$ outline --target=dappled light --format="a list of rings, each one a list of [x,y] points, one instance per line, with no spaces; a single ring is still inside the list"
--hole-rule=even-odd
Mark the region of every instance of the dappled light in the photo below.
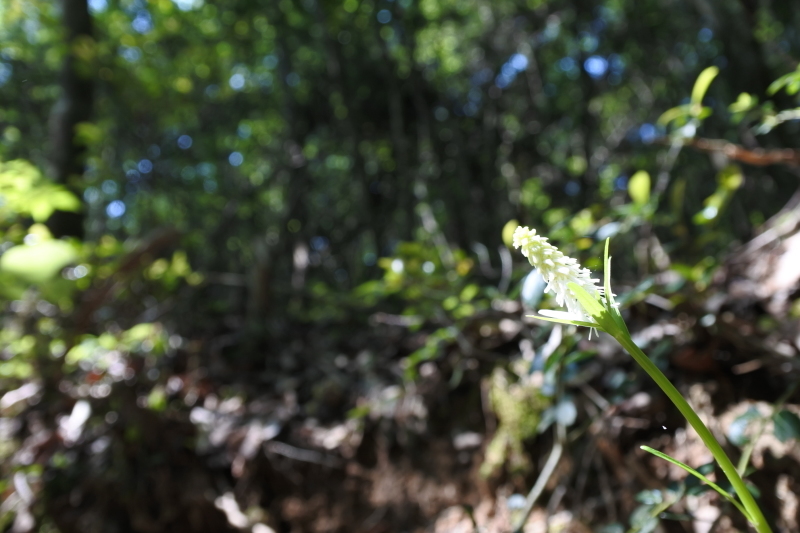
[[[798,531],[800,476],[800,358],[800,147],[800,12],[789,2],[623,0],[585,3],[572,0],[3,0],[0,8],[0,531],[17,533],[166,532],[661,532]]]

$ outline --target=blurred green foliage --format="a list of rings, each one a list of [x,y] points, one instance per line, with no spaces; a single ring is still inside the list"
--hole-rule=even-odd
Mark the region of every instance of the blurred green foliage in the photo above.
[[[67,43],[61,4],[47,0],[7,0],[0,4],[0,286],[2,312],[0,393],[16,392],[31,381],[41,388],[2,411],[7,419],[31,408],[53,429],[82,401],[91,402],[93,436],[114,425],[105,415],[124,411],[123,384],[135,391],[134,405],[175,418],[194,404],[178,401],[169,379],[183,372],[222,380],[231,398],[243,377],[289,368],[310,327],[323,327],[332,340],[380,324],[400,325],[419,340],[394,352],[405,385],[419,379],[421,365],[467,349],[466,337],[488,316],[519,296],[529,266],[508,252],[508,229],[519,223],[536,228],[590,269],[599,269],[602,241],[613,236],[615,272],[631,306],[656,293],[675,306],[686,300],[686,290],[706,291],[723,252],[775,213],[797,187],[795,174],[779,166],[751,166],[692,149],[696,139],[713,139],[765,149],[792,146],[798,133],[800,14],[790,3],[610,1],[588,4],[571,0],[268,0],[89,0],[94,32]],[[523,370],[511,368],[490,373],[491,401],[501,426],[489,449],[485,471],[491,473],[510,458],[514,469],[527,465],[524,443],[560,404],[531,385]],[[94,83],[93,118],[72,131],[75,143],[87,147],[84,172],[63,183],[52,182],[53,117],[63,110],[63,60],[71,55],[75,72]],[[56,210],[84,213],[86,238],[56,239],[48,224]],[[544,372],[577,365],[592,354],[569,339]],[[280,394],[323,395],[293,379],[280,383]],[[218,357],[228,341],[237,347],[228,373],[219,370]],[[3,461],[3,491],[14,473],[36,465]],[[49,467],[80,470],[71,454],[55,454]],[[796,417],[781,415],[774,419],[783,435],[795,435]],[[610,373],[618,397],[633,391],[623,374]],[[8,458],[23,444],[18,438],[13,446],[0,445],[0,456]],[[146,432],[132,421],[125,440]]]

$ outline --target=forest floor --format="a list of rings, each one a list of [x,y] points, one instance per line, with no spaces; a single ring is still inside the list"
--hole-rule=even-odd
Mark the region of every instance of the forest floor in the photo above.
[[[544,383],[531,353],[533,330],[542,325],[521,317],[513,302],[501,302],[462,328],[463,336],[437,359],[421,364],[417,380],[403,383],[400,356],[423,344],[426,333],[375,321],[369,333],[343,335],[340,344],[314,347],[315,339],[332,337],[321,331],[311,331],[291,355],[296,366],[317,365],[306,386],[295,382],[283,390],[305,391],[307,417],[297,417],[296,392],[274,399],[285,414],[272,431],[250,429],[227,440],[231,456],[233,491],[242,509],[260,508],[268,526],[279,532],[510,532],[518,519],[522,502],[558,446],[557,431],[523,432],[524,416],[508,415],[509,407],[493,398],[498,366],[524,368],[516,377],[506,372],[500,382],[504,390],[522,390],[522,408],[541,411],[530,392]],[[800,283],[800,267],[783,264],[798,251],[789,236],[798,230],[795,215],[790,224],[772,228],[734,253],[708,289],[701,294],[689,291],[680,306],[665,308],[662,300],[642,301],[629,309],[633,335],[663,367],[735,461],[750,453],[748,478],[776,532],[800,531],[800,448],[797,444],[800,397],[797,392],[800,327],[790,305]],[[603,338],[577,341],[576,349],[593,349],[597,355],[564,374],[562,394],[577,411],[562,439],[564,449],[523,529],[527,532],[727,532],[748,530],[744,519],[715,492],[705,490],[678,468],[639,449],[646,444],[698,469],[712,462],[711,454],[666,398],[618,347]],[[499,449],[492,442],[505,430],[509,436],[498,467],[486,468]],[[246,410],[239,406],[239,421],[229,427],[245,427]],[[710,467],[708,475],[727,486],[721,472]],[[255,441],[265,453],[253,453]],[[330,362],[318,356],[328,350]],[[316,354],[304,362],[302,353]]]
[[[377,532],[508,532],[519,517],[520,500],[531,489],[555,445],[552,429],[523,440],[524,468],[499,468],[488,476],[481,472],[499,421],[487,399],[492,363],[477,363],[465,372],[458,386],[452,386],[453,363],[464,356],[456,348],[436,363],[427,363],[417,381],[406,389],[362,375],[361,383],[349,385],[368,414],[347,418],[321,408],[319,419],[290,416],[292,397],[281,399],[287,419],[271,431],[250,415],[248,406],[205,403],[204,412],[214,413],[217,422],[209,426],[213,442],[226,443],[237,507],[229,505],[228,513],[261,516],[274,531],[309,532],[352,531]],[[712,462],[711,454],[657,388],[636,372],[631,363],[600,341],[602,356],[582,367],[582,372],[567,388],[580,413],[567,436],[563,452],[524,528],[525,532],[561,532],[620,531],[648,531],[709,533],[747,530],[745,522],[716,493],[689,486],[684,471],[642,451],[640,445],[652,446],[696,468]],[[752,350],[735,350],[736,337],[722,327],[682,344],[676,320],[669,319],[659,327],[675,336],[671,376],[736,461],[747,447],[746,438],[758,438],[751,450],[752,482],[760,491],[760,501],[780,531],[797,531],[800,517],[797,494],[800,487],[800,451],[794,439],[778,438],[772,417],[776,403],[798,415],[800,407],[780,398],[793,379],[779,353],[754,359]],[[607,368],[624,373],[631,393],[626,399],[612,402]],[[344,391],[326,382],[316,382],[317,394],[336,405]],[[512,350],[522,337],[496,339],[503,349]],[[398,329],[384,338],[407,336]],[[229,427],[228,435],[221,435],[219,427]],[[739,447],[730,442],[740,437]]]

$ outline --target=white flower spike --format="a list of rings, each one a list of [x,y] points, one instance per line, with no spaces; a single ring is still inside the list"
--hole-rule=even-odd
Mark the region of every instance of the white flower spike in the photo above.
[[[572,320],[588,323],[595,323],[594,319],[587,312],[569,288],[569,283],[575,283],[585,290],[589,295],[601,301],[604,289],[596,284],[600,281],[592,278],[589,269],[581,268],[576,259],[566,256],[555,247],[547,242],[547,238],[537,235],[535,230],[520,226],[516,228],[513,237],[513,244],[515,248],[520,248],[522,253],[539,272],[547,284],[545,292],[552,290],[555,294],[557,304],[567,308],[567,312],[551,311],[538,311],[542,315],[565,320]]]

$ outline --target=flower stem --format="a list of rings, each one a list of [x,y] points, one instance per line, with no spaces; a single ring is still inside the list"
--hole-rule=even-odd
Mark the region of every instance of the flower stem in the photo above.
[[[656,383],[669,398],[698,434],[717,462],[727,477],[749,515],[748,519],[759,533],[773,533],[755,500],[747,488],[744,481],[734,465],[717,440],[682,395],[661,371],[633,341],[630,336],[622,332],[612,335]]]

